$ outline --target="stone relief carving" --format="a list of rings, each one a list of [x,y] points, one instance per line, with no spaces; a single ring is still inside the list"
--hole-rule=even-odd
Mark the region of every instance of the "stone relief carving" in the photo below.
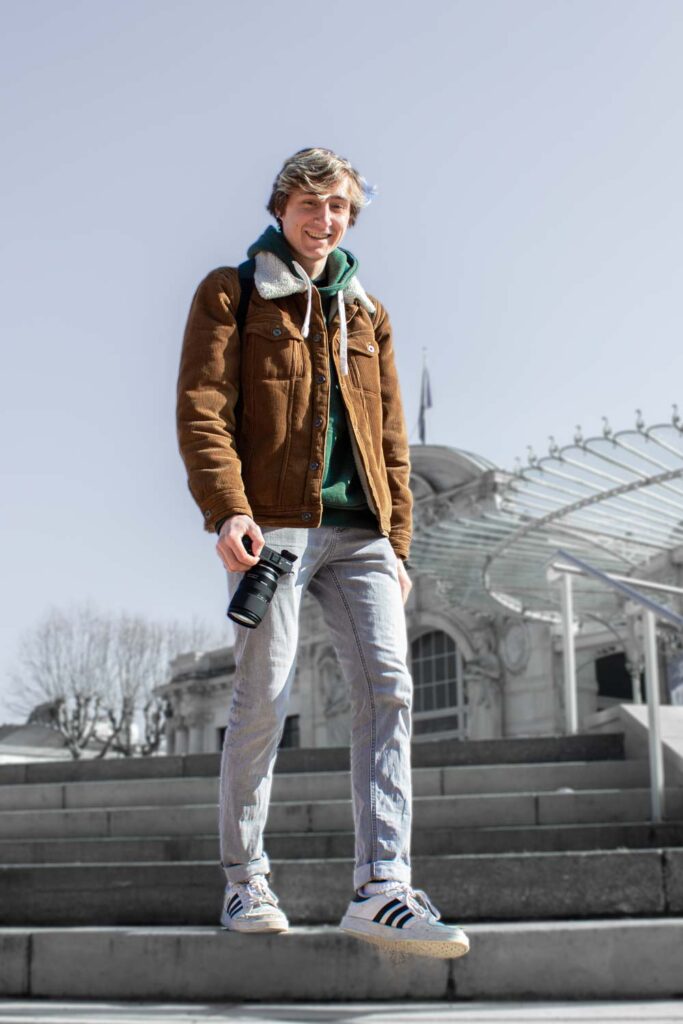
[[[475,656],[467,661],[464,670],[464,679],[468,702],[468,738],[473,739],[483,739],[496,738],[502,736],[502,671],[501,662],[495,651],[495,638],[489,630],[474,635],[472,639],[475,650]]]
[[[516,674],[522,673],[528,664],[531,654],[531,643],[528,628],[524,622],[512,620],[506,623],[503,629],[499,648],[503,664],[509,673]]]

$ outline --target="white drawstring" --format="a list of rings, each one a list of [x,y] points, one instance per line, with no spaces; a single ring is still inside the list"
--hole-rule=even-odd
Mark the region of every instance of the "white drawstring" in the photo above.
[[[312,283],[310,278],[302,266],[295,261],[292,261],[294,267],[306,285],[307,295],[307,306],[305,318],[302,327],[302,336],[307,339],[309,332],[310,322],[312,307]]]
[[[348,340],[345,307],[343,291],[341,289],[336,293],[340,324],[340,362],[342,375],[348,375]],[[308,338],[312,308],[312,281],[302,266],[295,261],[291,261],[293,266],[306,285],[307,297],[307,307],[304,322],[301,329],[303,338]]]
[[[347,338],[347,328],[343,290],[337,291],[337,299],[340,324],[340,363],[342,375],[348,375]]]

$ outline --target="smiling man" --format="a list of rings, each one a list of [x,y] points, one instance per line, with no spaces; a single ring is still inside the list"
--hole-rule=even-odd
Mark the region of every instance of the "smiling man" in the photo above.
[[[275,181],[267,208],[276,220],[248,250],[248,260],[237,268],[218,268],[205,277],[194,296],[185,333],[178,385],[178,436],[190,488],[209,529],[219,532],[217,551],[227,570],[230,596],[265,545],[297,555],[293,571],[283,577],[258,628],[236,627],[234,688],[222,756],[220,799],[221,862],[227,879],[220,922],[226,929],[244,932],[286,931],[289,923],[270,885],[270,864],[263,842],[274,766],[295,672],[300,606],[306,590],[319,601],[350,693],[352,712],[351,775],[355,835],[354,895],[340,925],[345,932],[366,940],[430,956],[455,957],[467,952],[469,940],[458,926],[445,924],[425,893],[411,887],[410,839],[412,802],[410,760],[412,681],[406,664],[407,640],[404,607],[411,585],[405,564],[410,548],[412,500],[409,485],[409,452],[388,316],[380,302],[364,290],[357,277],[358,260],[339,244],[369,198],[365,182],[347,160],[324,148],[302,149],[286,161]],[[250,538],[253,555],[248,555],[242,539]]]

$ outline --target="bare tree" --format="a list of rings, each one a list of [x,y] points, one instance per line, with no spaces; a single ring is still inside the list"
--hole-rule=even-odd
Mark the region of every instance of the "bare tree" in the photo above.
[[[166,622],[152,622],[141,617],[123,614],[113,625],[110,661],[111,665],[112,697],[107,703],[106,712],[112,730],[105,747],[125,756],[136,754],[147,756],[158,751],[164,733],[167,714],[167,702],[154,691],[167,680],[169,663],[182,652],[220,645],[222,641],[204,625],[194,620],[189,626],[176,621]]]
[[[69,612],[54,609],[47,613],[43,620],[20,640],[17,670],[11,675],[14,696],[7,702],[12,710],[28,715],[37,704],[47,705],[50,724],[60,732],[73,757],[77,759],[93,737],[108,690],[111,624],[91,606],[87,605]]]
[[[86,747],[100,747],[96,756],[103,757],[111,752],[121,756],[148,755],[158,751],[164,733],[167,709],[165,701],[154,690],[166,681],[170,661],[182,652],[219,646],[224,640],[195,619],[189,626],[178,622],[153,622],[137,614],[104,615],[86,606],[70,611],[53,610],[21,640],[18,656],[18,667],[11,677],[14,695],[7,703],[13,711],[27,715],[38,705],[48,708],[50,724],[61,733],[73,757],[80,758]]]

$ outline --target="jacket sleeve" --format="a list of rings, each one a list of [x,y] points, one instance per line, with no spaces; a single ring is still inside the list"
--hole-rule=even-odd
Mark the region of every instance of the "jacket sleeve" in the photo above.
[[[203,514],[205,530],[213,531],[218,520],[239,513],[253,515],[244,488],[236,439],[236,408],[239,395],[240,365],[240,340],[234,314],[239,300],[239,280],[234,270],[223,268],[211,272],[200,284],[193,298],[184,335],[177,387],[177,430],[179,449],[187,471],[189,490]]]
[[[382,445],[392,503],[390,540],[398,557],[407,560],[412,536],[412,515],[413,499],[409,484],[410,474],[410,454],[398,376],[395,365],[392,330],[388,314],[382,305],[373,297],[377,312],[375,316],[375,335],[378,343],[383,417]]]

